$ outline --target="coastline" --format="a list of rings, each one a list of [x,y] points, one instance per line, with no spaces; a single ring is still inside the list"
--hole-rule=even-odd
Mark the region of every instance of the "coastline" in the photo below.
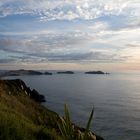
[[[28,109],[31,108],[32,106],[35,106],[35,108],[41,108],[39,110],[36,110],[35,114],[38,113],[40,114],[40,117],[42,116],[44,119],[41,119],[41,122],[39,123],[40,125],[45,125],[45,126],[48,125],[50,127],[51,130],[52,128],[56,130],[56,132],[60,130],[57,128],[57,125],[56,125],[57,124],[54,120],[52,121],[51,118],[55,118],[57,120],[59,119],[59,115],[55,112],[44,107],[44,106],[42,106],[40,103],[41,103],[41,101],[38,102],[33,96],[31,96],[33,90],[30,90],[29,87],[21,80],[20,79],[16,79],[16,80],[0,80],[0,92],[1,94],[0,95],[1,102],[0,103],[2,103],[3,104],[3,98],[1,97],[6,96],[7,99],[10,100],[8,101],[8,104],[11,104],[12,103],[12,105],[16,109],[18,105],[17,103],[16,104],[11,102],[11,98],[14,98],[16,102],[17,101],[17,102],[20,102],[20,104],[23,104],[23,100],[24,100],[24,106],[26,106]],[[77,126],[75,124],[74,125],[75,126],[74,129],[75,129],[76,133],[80,131],[80,133],[83,133],[85,130],[84,128],[81,128]],[[96,140],[103,140],[104,139],[97,135],[96,134],[90,131],[90,133],[92,134],[93,137],[93,140],[96,138]],[[44,120],[45,118],[44,117],[45,117],[45,116],[42,116],[44,113],[47,114],[49,113],[49,117],[48,116],[46,116],[46,120]],[[50,124],[46,124],[46,122],[45,122],[46,120],[51,120],[51,121],[49,122]],[[24,112],[21,111],[20,108],[19,109],[20,111],[18,113],[20,113],[20,114],[23,113],[24,114]],[[32,116],[33,115],[35,119],[37,116],[34,116],[33,114],[29,113],[27,116],[30,114]],[[32,106],[28,106],[29,101],[32,104]],[[40,95],[39,93],[38,97],[43,95]],[[24,111],[27,112],[26,108]],[[39,110],[41,109],[42,111],[40,112]],[[41,112],[43,111],[44,113],[42,114]],[[39,122],[38,117],[37,120],[34,121],[37,121],[38,120]],[[58,135],[60,135],[59,132]],[[11,114],[9,114],[10,116]],[[4,104],[5,104],[5,101]],[[43,123],[44,122],[44,124]]]

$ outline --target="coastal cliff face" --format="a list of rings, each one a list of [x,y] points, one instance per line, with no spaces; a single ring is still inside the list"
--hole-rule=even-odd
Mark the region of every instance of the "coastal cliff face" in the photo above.
[[[60,120],[60,116],[56,113],[48,109],[40,104],[40,102],[45,101],[45,100],[44,96],[39,94],[36,90],[32,90],[28,87],[26,85],[22,80],[16,79],[18,80],[0,80],[0,139],[3,140],[33,140],[63,140],[63,139],[57,124]],[[102,138],[92,133],[92,137],[89,139],[94,140],[103,140]],[[74,128],[76,133],[80,131],[80,132],[85,131],[85,130],[74,125]]]

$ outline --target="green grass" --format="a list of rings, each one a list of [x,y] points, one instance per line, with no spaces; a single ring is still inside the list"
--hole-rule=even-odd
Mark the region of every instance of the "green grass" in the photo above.
[[[11,80],[13,81],[5,80],[0,80],[0,140],[93,140],[95,139],[91,138],[96,136],[89,130],[90,128],[91,122],[93,115],[93,109],[92,111],[89,118],[86,128],[86,129],[82,130],[71,122],[69,111],[67,106],[65,104],[64,113],[64,117],[61,117],[56,113],[50,110],[38,103],[33,100],[27,95],[26,95],[24,90],[22,90],[19,84],[19,80]],[[95,140],[100,140],[101,139],[97,139]]]
[[[61,138],[61,135],[59,136],[58,130],[56,122],[54,122],[54,117],[56,121],[58,117],[56,113],[46,108],[38,103],[37,103],[31,99],[26,95],[22,89],[20,89],[16,82],[18,81],[4,81],[0,80],[0,140],[41,140],[52,139],[56,139],[56,140]]]

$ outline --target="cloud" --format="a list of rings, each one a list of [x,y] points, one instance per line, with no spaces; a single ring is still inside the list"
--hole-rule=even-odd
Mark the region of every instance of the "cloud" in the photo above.
[[[111,30],[106,22],[96,22],[93,24],[89,24],[84,30],[83,26],[76,30],[64,31],[42,31],[36,32],[24,32],[12,34],[11,32],[4,33],[0,38],[0,50],[5,52],[3,54],[8,54],[8,58],[6,55],[3,59],[8,59],[7,61],[11,59],[16,61],[10,61],[8,62],[15,63],[42,63],[55,62],[59,63],[63,62],[72,63],[110,63],[132,61],[132,58],[136,60],[135,53],[131,50],[132,46],[137,45],[137,51],[140,51],[139,44],[139,34],[138,29],[133,29],[126,28],[121,30],[115,31],[117,30]],[[137,55],[137,60],[139,59]]]
[[[76,53],[62,54],[58,55],[57,53],[52,55],[52,54],[49,53],[41,54],[36,53],[32,54],[22,54],[24,55],[16,54],[17,55],[11,53],[8,58],[0,58],[0,63],[9,63],[24,64],[33,63],[31,64],[42,63],[46,63],[50,62],[55,63],[110,63],[123,62],[127,60],[128,56],[120,56],[116,54],[108,54],[98,51],[99,52],[94,52]]]
[[[14,62],[15,64],[16,60],[17,59],[9,59],[5,58],[7,59],[1,59],[0,57],[0,64],[13,63]]]
[[[109,47],[105,48],[99,47],[99,42],[95,43],[96,39],[94,42],[93,38],[94,34],[93,35],[89,34],[86,34],[80,31],[76,31],[74,32],[58,34],[46,34],[40,35],[40,34],[34,38],[33,36],[28,36],[28,38],[24,38],[24,37],[25,36],[21,37],[25,39],[16,39],[16,37],[9,37],[1,38],[0,41],[0,50],[4,52],[4,54],[8,55],[1,59],[7,59],[7,63],[10,59],[13,60],[14,58],[16,64],[17,63],[42,63],[55,62],[59,63],[63,62],[72,63],[72,62],[77,63],[89,63],[98,62],[98,63],[102,62],[106,63],[111,62],[122,62],[126,61],[129,57],[130,56],[120,54],[117,50],[118,49],[114,48],[109,49]],[[14,61],[9,61],[10,62],[14,62]]]
[[[55,63],[98,63],[108,63],[137,61],[140,60],[139,54],[140,50],[139,44],[140,44],[139,38],[140,34],[140,4],[139,0],[93,0],[46,0],[29,0],[31,1],[23,0],[0,0],[0,28],[2,29],[0,33],[0,62],[3,63],[46,63],[50,62]]]
[[[139,11],[140,5],[139,0],[112,0],[113,1],[105,0],[70,0],[72,1],[66,0],[40,0],[42,1],[34,0],[29,1],[25,0],[1,0],[0,5],[0,17],[4,17],[9,15],[13,15],[20,14],[18,15],[25,14],[37,15],[39,16],[41,21],[58,20],[69,20],[80,19],[89,20],[106,15],[114,15],[118,16],[119,15],[139,17],[140,16],[140,12]]]
[[[67,49],[71,49],[75,47],[77,44],[77,48],[79,46],[80,48],[88,42],[89,39],[90,41],[90,36],[86,35],[84,32],[78,31],[74,31],[76,32],[72,32],[52,33],[46,33],[46,34],[39,32],[39,34],[34,35],[34,33],[33,33],[29,36],[23,35],[19,37],[18,35],[12,35],[14,36],[9,35],[3,36],[0,38],[0,43],[1,47],[0,49],[12,51],[20,52],[35,52],[33,51],[41,52],[55,50]]]
[[[102,62],[106,63],[111,62],[109,63],[119,62],[123,62],[127,60],[128,56],[122,56],[115,54],[108,54],[101,51],[98,51],[96,52],[79,53],[75,53],[63,55],[56,55],[48,57],[48,61],[63,62],[72,62],[79,63],[77,62],[84,63],[104,63]]]

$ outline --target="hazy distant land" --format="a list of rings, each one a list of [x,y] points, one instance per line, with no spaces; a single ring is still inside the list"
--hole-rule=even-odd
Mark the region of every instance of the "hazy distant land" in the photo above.
[[[39,71],[35,70],[27,70],[22,69],[18,70],[12,70],[6,71],[0,74],[0,76],[4,76],[2,77],[9,76],[16,76],[31,75],[46,75],[61,74],[75,74],[75,72],[73,71],[59,71],[55,73],[46,71],[44,72]],[[109,73],[101,71],[86,71],[88,72],[84,72],[82,73],[89,74],[109,74]]]

